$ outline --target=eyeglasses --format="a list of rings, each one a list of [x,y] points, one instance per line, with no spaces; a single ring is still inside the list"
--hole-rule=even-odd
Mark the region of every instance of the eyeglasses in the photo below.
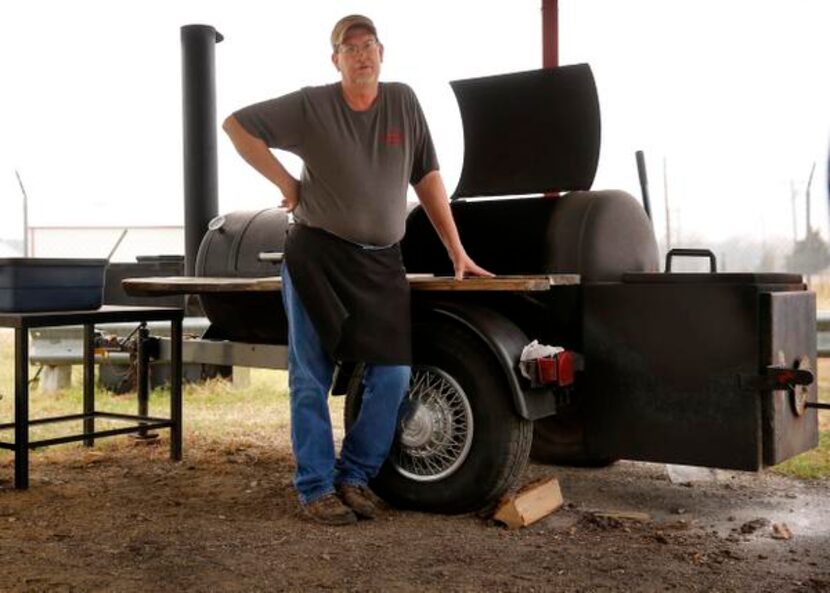
[[[377,40],[371,39],[360,45],[346,44],[342,44],[338,46],[338,53],[352,57],[356,56],[364,52],[369,53],[379,46],[379,42]]]

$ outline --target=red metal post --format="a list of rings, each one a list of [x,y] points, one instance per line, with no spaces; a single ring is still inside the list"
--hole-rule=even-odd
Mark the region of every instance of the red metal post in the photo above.
[[[553,68],[559,66],[558,45],[558,0],[542,0],[542,34],[543,68]],[[544,194],[546,198],[555,198],[559,196],[559,192],[547,192]]]
[[[558,67],[559,63],[558,10],[558,0],[542,0],[542,25],[543,59],[543,67],[548,68]]]

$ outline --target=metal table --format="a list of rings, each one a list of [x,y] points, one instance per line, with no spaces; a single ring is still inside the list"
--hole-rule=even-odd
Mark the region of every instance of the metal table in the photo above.
[[[14,429],[14,442],[0,441],[0,448],[12,450],[15,456],[15,489],[28,489],[29,449],[82,440],[86,446],[93,446],[96,438],[132,433],[146,434],[149,429],[170,428],[170,459],[177,461],[182,459],[182,402],[181,398],[182,380],[182,326],[183,312],[181,308],[159,307],[112,306],[106,305],[97,310],[77,311],[53,311],[30,313],[18,313],[0,312],[0,327],[15,328],[15,391],[14,422],[0,425],[0,430]],[[83,413],[35,419],[29,419],[29,362],[28,333],[31,328],[83,324]],[[94,326],[99,323],[135,322],[139,324],[138,373],[138,415],[120,414],[96,411],[94,396]],[[171,330],[171,405],[169,419],[148,416],[149,375],[148,353],[145,344],[147,337],[146,323],[150,321],[169,321]],[[29,441],[29,426],[32,425],[83,420],[83,433],[35,441]],[[95,418],[102,418],[136,422],[134,426],[95,431]]]

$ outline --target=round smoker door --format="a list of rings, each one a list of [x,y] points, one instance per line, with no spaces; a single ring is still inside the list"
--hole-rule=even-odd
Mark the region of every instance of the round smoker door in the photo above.
[[[196,260],[196,276],[239,277],[258,277],[278,275],[280,267],[270,262],[259,262],[258,257],[260,252],[275,251],[281,252],[284,248],[288,224],[288,215],[284,209],[272,208],[256,211],[238,211],[229,213],[214,219],[215,223],[204,235]]]
[[[269,262],[260,262],[258,257],[261,252],[274,251],[283,252],[288,224],[288,214],[278,207],[257,211],[239,211],[226,214],[204,236],[196,261],[196,275],[206,277],[262,277],[280,275],[280,266]],[[211,337],[246,342],[284,344],[287,339],[287,324],[279,293],[275,292],[259,293],[244,293],[229,293],[201,294],[200,298],[205,314],[211,322]]]

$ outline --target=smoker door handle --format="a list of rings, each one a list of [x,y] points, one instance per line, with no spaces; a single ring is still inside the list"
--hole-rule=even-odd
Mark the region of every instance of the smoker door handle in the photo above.
[[[763,378],[767,384],[766,387],[772,390],[786,391],[793,412],[798,416],[803,416],[808,408],[821,408],[826,405],[808,401],[808,387],[816,382],[816,375],[808,368],[799,368],[800,364],[805,364],[799,361],[794,368],[773,365],[767,367]]]
[[[769,385],[772,389],[777,390],[792,388],[796,386],[809,386],[815,382],[815,375],[810,369],[791,368],[773,365],[766,368],[765,375]]]
[[[741,388],[756,391],[776,391],[793,390],[798,387],[806,388],[815,382],[815,374],[810,370],[773,365],[766,367],[760,375],[752,374],[740,374],[738,377]]]
[[[673,257],[679,257],[683,256],[688,257],[707,257],[710,261],[710,273],[717,273],[717,261],[715,255],[711,250],[707,249],[675,248],[670,250],[666,255],[665,273],[671,272],[671,263]]]

